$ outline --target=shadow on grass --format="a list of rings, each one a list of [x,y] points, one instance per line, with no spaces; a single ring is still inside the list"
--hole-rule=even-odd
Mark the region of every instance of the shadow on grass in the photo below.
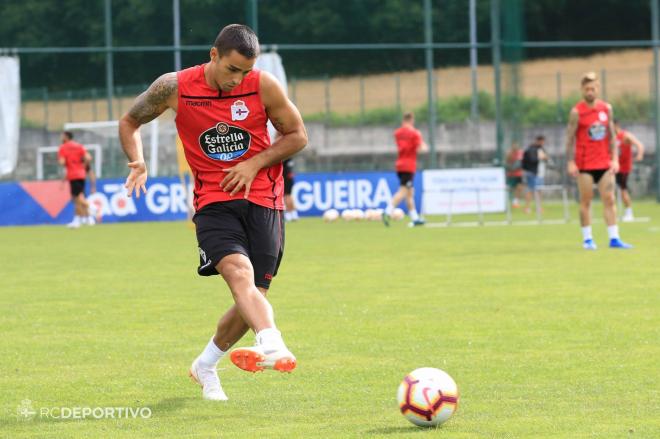
[[[387,427],[372,429],[365,432],[369,435],[384,435],[391,434],[414,433],[428,433],[429,431],[442,430],[442,428],[438,427],[417,427],[410,425],[412,426]]]
[[[155,404],[148,405],[151,409],[155,417],[160,413],[164,413],[174,411],[179,409],[184,406],[186,402],[197,401],[200,398],[190,397],[177,397],[175,398],[166,398]]]

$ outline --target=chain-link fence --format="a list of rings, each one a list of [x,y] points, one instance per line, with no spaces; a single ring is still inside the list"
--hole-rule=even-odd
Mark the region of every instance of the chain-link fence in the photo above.
[[[392,169],[395,153],[392,134],[404,112],[414,111],[418,126],[433,150],[422,159],[422,166],[459,167],[502,165],[504,154],[514,141],[524,146],[540,133],[547,138],[546,148],[552,159],[546,180],[550,184],[566,184],[563,134],[569,111],[580,98],[579,78],[586,71],[595,71],[601,78],[601,97],[613,104],[615,116],[646,145],[646,158],[636,166],[631,180],[641,194],[657,194],[657,85],[656,39],[628,41],[526,41],[523,3],[519,0],[476,1],[474,14],[488,18],[478,20],[479,34],[471,41],[424,41],[425,16],[431,11],[430,26],[441,24],[436,16],[452,13],[450,19],[471,27],[470,2],[451,2],[446,10],[437,2],[422,0],[410,2],[418,30],[415,43],[391,41],[383,34],[382,41],[356,44],[348,42],[271,44],[279,35],[266,19],[273,5],[266,2],[246,2],[264,9],[245,11],[248,19],[262,18],[259,28],[265,50],[278,50],[288,74],[288,93],[303,115],[311,142],[298,161],[299,170],[327,170]],[[33,157],[24,150],[56,142],[55,134],[68,122],[100,121],[118,118],[157,75],[173,68],[163,67],[161,71],[137,70],[134,85],[113,85],[108,93],[106,70],[106,87],[65,89],[55,83],[23,90],[22,119],[25,132],[29,132],[22,144],[20,178],[28,178]],[[153,59],[171,58],[177,46],[132,47],[106,45],[95,52],[80,47],[79,56],[113,57],[112,65],[119,73],[136,63],[147,64]],[[74,64],[70,47],[66,53],[46,46],[40,50],[15,50],[23,60],[44,57]],[[204,62],[208,57],[208,45],[179,46],[184,67]],[[342,64],[341,73],[319,75],[314,68],[339,60],[352,60]],[[164,138],[159,147],[163,150],[159,160],[175,157],[174,139]],[[381,66],[382,73],[370,73],[365,66]],[[651,12],[658,1],[649,0]],[[191,20],[183,10],[182,22]],[[164,173],[169,167],[164,163],[159,167]]]

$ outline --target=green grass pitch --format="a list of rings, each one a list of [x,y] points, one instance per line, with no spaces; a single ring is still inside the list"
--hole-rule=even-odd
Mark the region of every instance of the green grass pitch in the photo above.
[[[578,224],[499,227],[408,228],[401,222],[388,229],[377,223],[326,223],[308,218],[287,227],[286,256],[269,294],[285,339],[300,362],[294,374],[242,372],[225,359],[219,365],[228,403],[203,402],[200,389],[188,380],[188,366],[209,339],[218,317],[232,300],[221,278],[196,276],[197,250],[193,231],[182,222],[105,225],[73,231],[60,227],[0,228],[0,330],[3,338],[0,344],[0,437],[105,438],[233,438],[436,437],[459,438],[660,438],[660,206],[650,202],[637,204],[636,214],[653,218],[648,222],[621,225],[622,236],[637,247],[630,252],[606,249],[606,231],[602,221],[593,227],[599,251],[581,251]],[[439,429],[421,430],[411,425],[399,413],[395,397],[398,384],[407,372],[422,366],[440,367],[454,377],[462,394],[457,414]],[[53,407],[150,407],[151,418],[60,420],[35,415],[24,419],[16,410],[27,398],[35,411]],[[252,345],[252,335],[240,342]],[[600,216],[599,202],[593,212]]]

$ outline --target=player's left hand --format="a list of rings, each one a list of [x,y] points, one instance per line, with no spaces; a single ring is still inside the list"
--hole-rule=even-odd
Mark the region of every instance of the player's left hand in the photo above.
[[[610,171],[615,174],[619,172],[619,164],[618,160],[611,160],[610,167]]]
[[[220,183],[220,188],[226,192],[231,191],[229,195],[234,196],[244,188],[245,193],[244,198],[248,199],[251,185],[260,168],[256,166],[249,160],[239,163],[235,166],[222,170],[227,174]]]

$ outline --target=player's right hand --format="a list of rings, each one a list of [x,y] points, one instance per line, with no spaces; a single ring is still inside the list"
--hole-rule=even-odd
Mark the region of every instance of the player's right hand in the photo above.
[[[133,190],[135,190],[136,197],[140,199],[140,190],[146,195],[147,168],[144,161],[136,161],[127,163],[130,170],[129,174],[125,183],[125,187],[127,190],[127,196],[131,197]]]
[[[579,171],[576,164],[573,160],[567,162],[567,170],[568,174],[572,177],[577,177]]]

